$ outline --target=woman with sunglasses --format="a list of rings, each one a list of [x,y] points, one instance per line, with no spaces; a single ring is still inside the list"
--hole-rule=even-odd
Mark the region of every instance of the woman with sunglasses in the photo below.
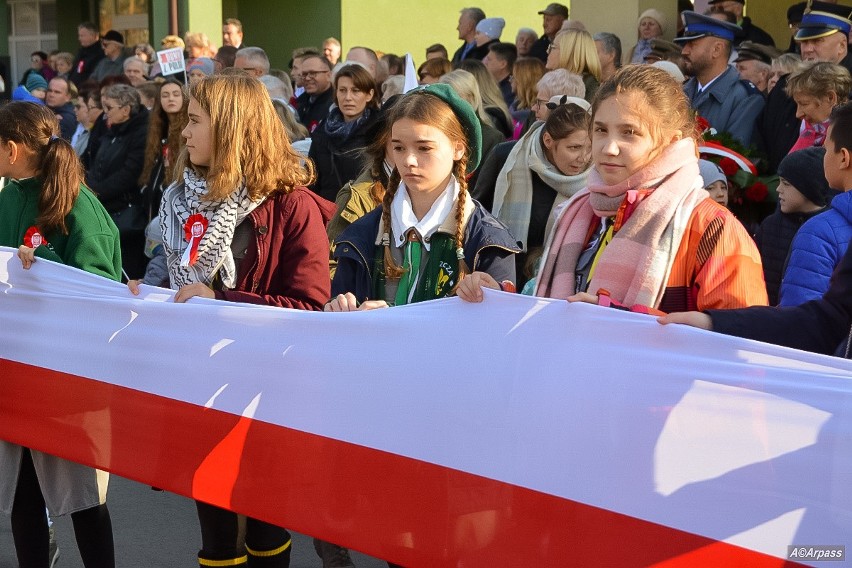
[[[104,89],[101,102],[108,129],[99,142],[97,153],[86,174],[86,183],[96,194],[106,209],[116,218],[115,214],[127,215],[129,206],[133,208],[139,207],[139,179],[144,165],[149,113],[141,103],[138,91],[130,85],[116,84]],[[147,262],[143,253],[144,243],[144,221],[139,223],[138,230],[126,230],[121,236],[123,267],[129,278],[138,278],[142,276]]]
[[[511,233],[521,244],[524,251],[516,256],[516,268],[519,290],[533,274],[533,266],[540,257],[549,221],[555,208],[585,187],[590,163],[589,112],[590,105],[583,98],[562,96],[549,103],[551,112],[546,122],[537,122],[520,140],[500,143],[484,162],[472,196],[508,226]]]

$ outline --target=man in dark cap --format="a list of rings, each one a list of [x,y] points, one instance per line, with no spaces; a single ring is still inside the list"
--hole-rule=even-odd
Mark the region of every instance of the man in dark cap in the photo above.
[[[803,60],[836,63],[844,66],[852,72],[852,58],[848,51],[848,36],[852,23],[849,18],[852,14],[852,8],[842,5],[823,2],[812,2],[810,11],[805,12],[794,37],[800,48]],[[769,168],[773,173],[798,139],[801,121],[796,116],[797,104],[786,94],[787,76],[782,76],[769,94],[765,110],[758,119],[755,134],[755,141],[759,149],[767,156]]]
[[[852,28],[852,8],[837,4],[820,3],[820,10],[811,9],[805,13],[794,38],[799,44],[801,54],[804,61],[821,61],[834,63],[842,65],[852,72],[852,56],[848,51],[848,39],[849,33]]]
[[[122,34],[114,30],[110,30],[103,35],[101,42],[105,56],[97,65],[92,73],[91,77],[99,82],[109,76],[120,76],[124,74],[123,63],[125,58],[124,49],[124,38]]]
[[[538,12],[543,18],[543,34],[533,45],[529,54],[530,57],[537,57],[546,63],[548,54],[548,49],[554,38],[561,30],[563,22],[568,19],[569,15],[568,8],[564,5],[556,3],[551,3],[544,9]]]
[[[772,59],[779,56],[780,52],[774,47],[748,41],[743,41],[738,48],[738,56],[734,62],[741,79],[751,82],[761,93],[766,94],[771,70]]]
[[[709,4],[715,8],[735,14],[736,22],[742,30],[741,34],[734,40],[734,45],[738,45],[743,41],[751,41],[751,42],[774,46],[774,40],[768,33],[752,23],[751,18],[743,16],[743,11],[745,4],[745,0],[710,0]]]
[[[651,41],[651,50],[646,56],[644,60],[646,64],[652,64],[659,61],[668,61],[676,64],[683,74],[686,75],[686,70],[681,53],[681,47],[675,43],[661,38],[653,38]]]
[[[750,144],[754,123],[765,103],[763,96],[749,83],[741,81],[736,70],[728,64],[734,39],[740,28],[733,24],[687,10],[682,15],[685,27],[683,37],[675,38],[675,42],[683,46],[682,54],[687,73],[692,76],[683,87],[694,109],[718,132],[726,132],[746,146]]]

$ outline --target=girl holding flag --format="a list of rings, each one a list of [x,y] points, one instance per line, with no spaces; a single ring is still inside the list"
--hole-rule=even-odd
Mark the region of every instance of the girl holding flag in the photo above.
[[[468,196],[466,176],[476,168],[481,156],[481,134],[478,119],[471,106],[445,84],[432,84],[408,93],[391,109],[389,139],[393,168],[382,205],[348,227],[336,240],[335,257],[339,262],[332,285],[333,298],[325,305],[325,311],[350,311],[405,304],[449,296],[471,269],[478,271],[477,280],[485,280],[505,289],[514,289],[515,276],[514,255],[521,250],[504,226]]]
[[[118,230],[96,196],[83,183],[84,175],[80,161],[69,143],[58,137],[58,124],[54,113],[43,106],[26,102],[12,102],[0,108],[0,176],[13,180],[0,191],[0,245],[18,248],[24,268],[28,270],[37,257],[61,263],[117,281],[121,275],[121,259]],[[109,568],[115,565],[111,519],[105,503],[108,478],[107,473],[0,440],[0,509],[11,516],[12,532],[20,568],[47,568],[49,561],[49,534],[45,505],[53,516],[70,514],[83,563],[86,568]]]
[[[305,188],[314,179],[312,166],[302,167],[299,155],[292,149],[263,84],[251,77],[236,75],[217,75],[205,78],[191,87],[188,109],[189,123],[182,132],[187,144],[179,159],[180,179],[164,191],[160,214],[171,287],[177,290],[175,302],[185,302],[194,296],[319,311],[329,294],[328,245],[325,227],[335,207]],[[291,542],[288,531],[255,519],[248,518],[245,549],[238,547],[237,514],[197,500],[203,547],[198,556],[200,566],[223,566],[288,567]],[[139,291],[137,280],[128,284],[134,295]]]

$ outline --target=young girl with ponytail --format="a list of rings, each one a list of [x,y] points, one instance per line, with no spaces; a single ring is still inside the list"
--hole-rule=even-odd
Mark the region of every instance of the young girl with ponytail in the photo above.
[[[0,176],[12,179],[0,193],[0,245],[18,248],[24,268],[29,268],[37,257],[52,260],[118,281],[122,273],[118,230],[96,196],[83,183],[84,175],[80,161],[69,143],[58,137],[58,123],[53,112],[43,106],[26,102],[12,102],[0,108]],[[23,568],[47,568],[49,561],[49,535],[45,505],[53,517],[70,513],[83,563],[86,568],[110,568],[115,565],[111,520],[105,501],[108,475],[104,472],[0,440],[0,510],[11,515],[12,530],[19,566]]]
[[[332,285],[332,298],[325,306],[325,311],[351,311],[411,303],[448,296],[454,293],[461,279],[475,270],[507,288],[514,289],[515,275],[514,256],[520,249],[506,228],[468,195],[466,176],[478,166],[481,155],[481,134],[478,120],[471,106],[457,95],[448,84],[432,84],[405,95],[391,110],[390,147],[394,168],[381,206],[348,227],[336,240],[335,256],[338,266]]]

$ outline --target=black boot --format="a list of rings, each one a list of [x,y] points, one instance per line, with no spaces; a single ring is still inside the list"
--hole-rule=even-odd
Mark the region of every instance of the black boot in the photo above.
[[[292,547],[292,540],[288,538],[285,544],[271,550],[255,550],[247,545],[246,548],[248,555],[248,568],[288,568],[290,563],[290,559]]]

